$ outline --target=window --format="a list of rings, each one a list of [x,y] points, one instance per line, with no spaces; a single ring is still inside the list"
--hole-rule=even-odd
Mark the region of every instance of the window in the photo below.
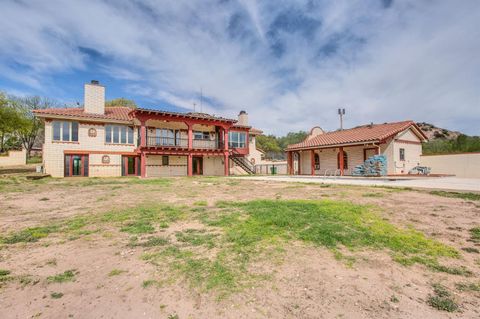
[[[162,165],[164,166],[168,166],[169,164],[169,156],[162,156]]]
[[[78,122],[60,121],[54,121],[53,124],[53,139],[54,141],[77,142],[78,140],[78,136],[79,126]]]
[[[193,139],[198,140],[210,140],[210,134],[209,132],[195,131],[193,133]]]
[[[105,128],[105,143],[109,144],[113,143],[114,144],[133,144],[133,131],[134,133],[133,127],[129,127],[121,125],[106,125]]]
[[[320,168],[320,158],[318,153],[315,153],[314,156],[314,162],[315,170],[319,170]]]
[[[405,150],[404,148],[400,148],[399,151],[400,162],[401,161],[405,161]]]
[[[344,150],[343,155],[343,163],[344,169],[348,169],[348,155]],[[340,153],[341,152],[337,153],[337,168],[340,169]]]
[[[244,132],[238,132],[232,131],[230,132],[229,133],[229,147],[232,148],[245,148],[246,146],[246,133]]]

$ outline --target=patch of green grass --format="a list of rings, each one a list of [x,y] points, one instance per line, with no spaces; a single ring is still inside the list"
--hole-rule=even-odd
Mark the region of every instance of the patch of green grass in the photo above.
[[[126,232],[132,234],[138,234],[153,233],[155,230],[154,226],[148,221],[144,220],[138,220],[140,221],[131,222],[127,224],[120,229],[122,232]]]
[[[79,273],[75,270],[68,270],[64,272],[63,273],[52,276],[47,277],[47,282],[52,283],[61,283],[73,281],[75,280],[75,276]]]
[[[218,236],[214,234],[205,233],[205,230],[188,229],[182,232],[178,232],[174,235],[176,235],[177,241],[181,242],[186,243],[193,246],[205,246],[212,249],[215,245],[214,239]]]
[[[16,232],[12,233],[0,239],[0,242],[7,244],[13,244],[23,242],[35,242],[42,238],[47,237],[50,233],[58,231],[59,227],[58,225],[52,225],[48,226],[32,227]]]
[[[401,229],[389,223],[373,212],[370,207],[357,205],[348,202],[328,201],[286,201],[257,200],[244,203],[220,203],[222,207],[226,205],[233,209],[238,209],[246,213],[246,217],[225,219],[220,224],[226,229],[227,239],[239,248],[251,246],[264,241],[271,241],[277,239],[287,240],[292,239],[301,240],[332,249],[336,249],[339,245],[352,249],[367,247],[379,249],[384,248],[388,249],[396,255],[412,261],[422,263],[422,258],[411,259],[425,256],[433,260],[439,257],[458,257],[458,252],[454,249],[427,237],[423,234],[412,229]]]
[[[10,270],[0,269],[0,277],[6,276],[10,274],[12,272],[8,271]]]
[[[110,277],[117,276],[126,272],[128,271],[118,269],[114,269],[110,271],[108,275]]]
[[[195,206],[204,206],[202,207],[208,206],[208,202],[204,200],[202,201],[197,201],[192,204]]]
[[[364,197],[368,197],[381,198],[385,196],[383,195],[385,194],[376,192],[373,192],[369,193],[365,193],[361,195]]]
[[[430,194],[445,197],[454,198],[458,198],[468,200],[480,201],[480,194],[474,193],[463,193],[457,192],[437,191],[431,191]]]
[[[480,283],[456,283],[455,285],[458,290],[461,291],[469,291],[480,292]]]
[[[480,243],[480,227],[476,227],[471,229],[470,230],[471,237],[470,240],[477,243]]]
[[[166,245],[169,243],[168,239],[161,237],[150,237],[145,240],[146,241],[139,242],[136,240],[129,245],[132,246],[151,247],[162,246]]]
[[[179,315],[175,313],[171,314],[169,314],[167,318],[168,319],[179,319]]]
[[[50,295],[52,299],[58,299],[62,298],[64,294],[60,292],[52,292]]]
[[[151,280],[146,280],[142,282],[142,287],[144,288],[148,288],[155,285],[156,285],[160,284],[155,280],[149,279]]]
[[[451,293],[443,286],[439,284],[432,285],[434,291],[434,295],[430,295],[427,299],[427,303],[432,307],[442,311],[452,312],[457,311],[459,307],[451,297]]]
[[[444,272],[449,274],[456,275],[464,276],[468,277],[473,275],[472,271],[468,270],[467,268],[463,266],[457,267],[451,267],[443,265],[437,264],[431,264],[433,265],[428,265],[430,269],[440,272]]]

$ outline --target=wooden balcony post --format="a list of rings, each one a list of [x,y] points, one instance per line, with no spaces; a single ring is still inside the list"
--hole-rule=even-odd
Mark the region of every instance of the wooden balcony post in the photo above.
[[[224,154],[224,174],[225,176],[229,176],[229,153],[226,151]]]
[[[146,176],[146,156],[144,152],[142,150],[141,155],[141,178],[145,178]]]
[[[228,149],[228,129],[226,128],[224,128],[224,150],[228,151],[229,147]]]
[[[193,156],[190,152],[187,156],[187,176],[193,176]]]
[[[140,123],[141,123],[140,134],[140,146],[142,147],[146,147],[147,145],[147,140],[146,121],[142,119]]]
[[[185,123],[188,127],[188,149],[191,150],[193,149],[193,124],[189,122],[185,122]],[[190,174],[189,176],[191,176]]]

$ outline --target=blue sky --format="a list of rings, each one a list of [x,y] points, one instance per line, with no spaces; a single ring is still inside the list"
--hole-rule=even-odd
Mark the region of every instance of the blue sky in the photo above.
[[[338,129],[337,107],[346,107],[345,126],[409,119],[428,122],[474,135],[480,135],[480,4],[478,0],[402,0],[272,1],[236,0],[190,0],[160,1],[67,0],[23,1],[3,0],[0,4],[0,90],[17,95],[43,95],[72,105],[83,100],[83,83],[96,78],[107,87],[107,98],[124,97],[133,99],[142,107],[186,111],[200,104],[200,91],[204,92],[203,111],[234,118],[242,108],[249,112],[251,123],[269,133],[281,134],[318,125],[327,130]]]

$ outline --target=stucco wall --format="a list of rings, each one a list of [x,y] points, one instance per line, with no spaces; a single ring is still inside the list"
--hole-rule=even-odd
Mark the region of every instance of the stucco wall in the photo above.
[[[224,174],[224,157],[222,156],[204,156],[203,159],[203,175],[208,176],[223,176]]]
[[[0,154],[0,167],[15,166],[22,165],[26,165],[26,152],[23,148],[22,150],[18,151],[11,150],[6,153],[2,154]]]
[[[316,175],[324,175],[326,170],[328,170],[328,175],[333,174],[338,167],[337,162],[337,155],[339,151],[338,148],[315,150],[315,153],[319,154],[320,160],[320,168],[314,171]],[[364,146],[355,146],[351,147],[344,147],[344,152],[347,153],[348,159],[348,168],[344,172],[345,175],[349,175],[354,167],[361,164],[364,160],[363,155]],[[300,154],[301,170],[301,174],[311,174],[311,155],[310,150],[306,151],[302,151]]]
[[[434,155],[425,155],[421,156],[420,161],[422,166],[427,166],[431,168],[431,173],[436,174],[452,174],[458,177],[469,178],[480,178],[480,153],[469,153],[467,154]]]
[[[169,165],[162,165],[162,155],[146,155],[146,177],[174,176],[187,176],[187,170],[188,160],[187,156],[168,156],[169,160]]]
[[[121,169],[118,165],[120,158],[119,152],[129,153],[134,151],[135,147],[133,144],[124,145],[116,144],[105,144],[105,129],[103,124],[89,124],[79,123],[79,129],[78,142],[65,142],[52,140],[53,132],[52,121],[46,121],[45,126],[45,139],[43,157],[44,170],[47,174],[51,174],[54,177],[64,177],[64,150],[94,151],[99,154],[90,154],[89,159],[90,164],[97,165],[90,167],[94,170],[89,169],[89,176],[121,176]],[[100,167],[102,155],[109,155],[111,159],[110,164],[101,166]],[[88,132],[90,128],[94,128],[97,134],[96,137],[89,137]],[[134,144],[137,140],[137,129],[134,129]]]

